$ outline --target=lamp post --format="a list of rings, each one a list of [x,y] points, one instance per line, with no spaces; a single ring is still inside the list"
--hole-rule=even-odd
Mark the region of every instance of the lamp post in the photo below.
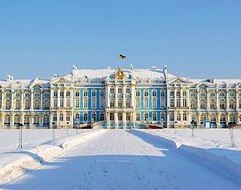
[[[18,124],[19,134],[19,143],[18,148],[22,149],[23,148],[22,144],[23,140],[22,133],[22,128],[23,124],[19,123],[21,124]]]

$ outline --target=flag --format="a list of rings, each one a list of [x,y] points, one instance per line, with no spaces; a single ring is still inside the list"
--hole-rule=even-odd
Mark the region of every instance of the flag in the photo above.
[[[126,58],[127,57],[121,54],[119,54],[119,56],[121,60],[125,60]]]

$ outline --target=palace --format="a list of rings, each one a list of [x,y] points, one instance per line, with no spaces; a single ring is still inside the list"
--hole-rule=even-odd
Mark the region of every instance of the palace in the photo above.
[[[178,77],[168,72],[166,65],[162,70],[155,67],[148,69],[136,69],[132,66],[128,69],[119,68],[116,70],[110,68],[104,69],[80,69],[73,65],[72,73],[66,75],[61,77],[56,75],[49,80],[42,80],[38,77],[33,80],[14,80],[12,76],[8,76],[6,80],[0,80],[0,128],[16,128],[19,124],[23,124],[27,128],[63,128],[67,127],[72,128],[80,124],[99,122],[101,126],[109,128],[123,128],[134,127],[146,123],[153,124],[157,124],[168,127],[181,127],[193,125],[204,126],[206,122],[209,122],[211,127],[223,127],[231,122],[237,124],[241,124],[241,79],[192,79],[184,77]]]

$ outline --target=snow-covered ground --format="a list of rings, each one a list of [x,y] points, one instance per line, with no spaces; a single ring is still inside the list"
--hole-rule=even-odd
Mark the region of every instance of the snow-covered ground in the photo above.
[[[23,149],[29,149],[41,144],[45,144],[53,140],[53,137],[57,139],[60,138],[73,135],[76,135],[76,131],[75,129],[62,129],[54,130],[54,136],[53,134],[53,130],[51,129],[24,129],[22,130],[23,144]],[[0,129],[0,153],[13,151],[18,149],[19,141],[19,130],[14,129],[8,130],[10,129]],[[77,129],[77,133],[81,133],[89,130],[85,130],[79,129],[78,131]]]
[[[175,138],[170,139],[177,134],[171,132],[169,136],[164,134],[165,138],[161,137],[164,131],[148,130],[106,130],[104,133],[79,144],[75,149],[71,149],[62,156],[48,163],[37,170],[33,170],[15,182],[2,186],[3,189],[73,189],[96,189],[100,190],[105,189],[136,189],[140,190],[153,189],[167,189],[204,190],[208,189],[241,190],[241,184],[222,173],[212,169],[206,165],[199,162],[193,158],[185,154],[175,146]],[[187,138],[184,134],[183,139],[183,144]],[[222,166],[219,166],[218,170],[223,170]],[[192,156],[198,156],[196,153]],[[191,131],[187,131],[183,133],[187,133]],[[201,140],[199,143],[201,147]]]
[[[26,173],[26,171],[40,168],[43,165],[57,157],[62,155],[66,152],[70,150],[74,147],[88,140],[104,133],[106,130],[80,130],[76,132],[71,135],[71,130],[66,135],[62,135],[54,139],[46,141],[46,138],[43,136],[47,134],[45,130],[36,130],[39,132],[33,131],[25,131],[25,133],[31,134],[35,133],[37,136],[32,136],[32,140],[36,143],[31,143],[31,138],[30,136],[28,144],[30,148],[21,149],[14,149],[14,148],[10,151],[6,152],[0,152],[0,185],[11,181],[16,179],[22,175]],[[41,138],[38,142],[34,140],[38,136]],[[9,138],[9,144],[16,142],[11,140],[13,139]],[[9,130],[7,134],[11,136],[12,130]],[[9,147],[15,147],[13,146],[7,146]],[[61,131],[58,132],[61,133]]]

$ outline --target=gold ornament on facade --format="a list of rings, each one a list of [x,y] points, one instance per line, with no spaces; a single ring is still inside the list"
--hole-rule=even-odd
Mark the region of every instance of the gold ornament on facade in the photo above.
[[[119,67],[115,74],[115,79],[122,79],[126,78],[125,74],[123,73],[125,72],[123,72],[121,67]]]

